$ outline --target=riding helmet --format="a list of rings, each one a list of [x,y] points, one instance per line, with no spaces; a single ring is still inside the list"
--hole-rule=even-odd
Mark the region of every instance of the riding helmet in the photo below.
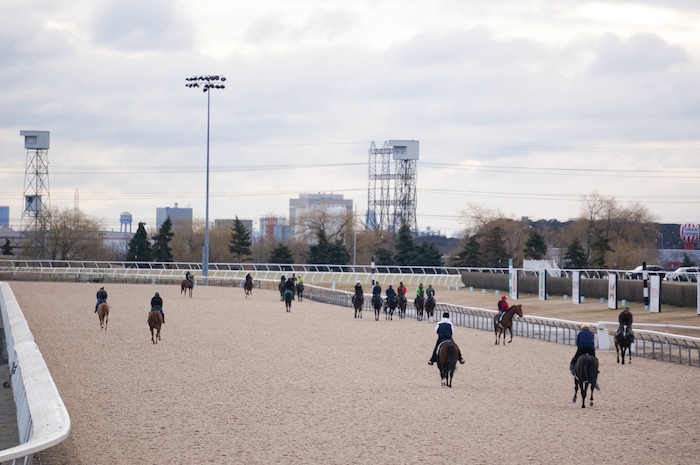
[[[156,291],[155,296],[158,297],[159,295],[158,291],[157,293]]]
[[[444,312],[443,314],[443,318],[449,318],[449,314],[448,312]]]
[[[506,295],[502,295],[502,299],[507,299],[507,296]]]
[[[587,323],[583,323],[585,324],[582,324],[581,328],[584,329],[589,329],[589,325]]]

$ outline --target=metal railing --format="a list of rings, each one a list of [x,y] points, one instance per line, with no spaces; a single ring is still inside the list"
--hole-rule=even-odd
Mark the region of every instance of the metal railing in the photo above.
[[[71,427],[70,418],[39,349],[35,343],[28,325],[8,284],[3,282],[0,285],[0,310],[2,315],[8,354],[8,362],[12,369],[9,382],[11,384],[16,408],[20,445],[0,451],[0,463],[21,464],[31,464],[35,453],[53,446],[64,440],[68,435]]]

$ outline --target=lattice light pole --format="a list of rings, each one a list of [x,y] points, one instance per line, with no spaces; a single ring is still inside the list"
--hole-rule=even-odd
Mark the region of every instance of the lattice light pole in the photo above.
[[[22,239],[25,254],[29,254],[34,259],[49,258],[48,244],[49,240],[50,212],[50,198],[48,162],[49,136],[49,131],[20,131],[20,135],[25,137],[26,160],[24,194],[24,205],[22,217]]]
[[[225,77],[216,75],[214,76],[208,75],[206,76],[193,76],[185,79],[187,82],[186,87],[193,88],[201,88],[207,95],[207,132],[206,155],[206,178],[205,223],[205,243],[202,253],[202,272],[204,279],[204,284],[208,286],[209,249],[209,189],[210,131],[210,98],[212,89],[224,89]]]

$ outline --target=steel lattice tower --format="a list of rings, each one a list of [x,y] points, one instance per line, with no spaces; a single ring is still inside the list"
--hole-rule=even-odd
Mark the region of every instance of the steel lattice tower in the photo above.
[[[50,204],[49,171],[48,153],[49,145],[49,131],[20,131],[20,135],[25,136],[26,160],[24,191],[24,203],[21,232],[25,255],[29,255],[34,259],[50,258],[48,250],[49,246]]]
[[[416,163],[418,159],[418,141],[409,141],[389,140],[379,149],[373,141],[369,150],[369,173],[368,206],[366,222],[367,229],[378,230],[396,231],[405,222],[413,231],[417,231],[417,220],[416,216],[417,198],[416,184],[417,174]],[[395,161],[393,173],[391,160],[393,155]]]

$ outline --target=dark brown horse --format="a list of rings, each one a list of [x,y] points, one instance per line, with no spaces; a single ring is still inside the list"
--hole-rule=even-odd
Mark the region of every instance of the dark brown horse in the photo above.
[[[423,318],[424,307],[425,301],[424,297],[422,295],[418,295],[414,301],[415,306],[416,310],[416,319],[420,322]]]
[[[431,318],[434,322],[434,313],[436,306],[436,301],[434,297],[430,295],[425,301],[425,310],[427,314],[427,317],[430,322]]]
[[[107,331],[107,326],[109,315],[110,308],[107,303],[104,302],[99,304],[97,308],[97,313],[99,318],[100,324],[101,329]]]
[[[372,300],[372,304],[374,308],[375,317],[375,321],[379,321],[379,316],[383,305],[383,301],[380,295],[373,295]]]
[[[147,321],[149,325],[152,337],[152,343],[157,344],[160,339],[161,328],[163,321],[163,317],[159,310],[151,310],[148,315]]]
[[[500,340],[500,335],[503,335],[503,343],[505,346],[506,331],[510,332],[510,339],[507,343],[511,343],[513,338],[512,323],[513,318],[516,314],[523,318],[522,307],[519,303],[510,307],[505,313],[500,321],[497,320],[498,316],[494,317],[494,328],[496,339],[495,344],[498,345]]]
[[[395,295],[392,299],[387,297],[386,304],[385,304],[388,309],[386,313],[386,319],[391,320],[393,320],[393,315],[397,306],[397,299]]]
[[[304,284],[302,283],[297,283],[296,286],[296,291],[298,298],[299,302],[302,302],[303,300]]]
[[[437,355],[437,365],[440,372],[441,380],[441,386],[452,387],[452,380],[457,361],[461,358],[461,352],[457,345],[451,340],[447,340],[440,344]]]
[[[247,300],[250,296],[252,298],[253,281],[252,277],[247,277],[244,286],[245,296]]]
[[[407,300],[405,294],[401,293],[399,294],[398,295],[398,301],[397,301],[399,312],[399,318],[401,319],[405,318],[406,311],[407,305]]]
[[[353,306],[355,311],[354,313],[354,317],[357,318],[362,318],[362,311],[364,303],[364,299],[363,295],[354,295],[352,298]]]
[[[191,299],[192,295],[193,284],[190,280],[184,279],[181,283],[181,296],[183,293],[187,296],[187,290],[189,290],[189,296]]]
[[[617,357],[617,363],[620,363],[620,351],[622,355],[622,364],[625,365],[625,352],[629,353],[629,364],[631,364],[631,346],[633,339],[632,333],[628,330],[628,326],[624,324],[623,330],[615,335],[615,345]]]
[[[587,388],[591,387],[590,404],[589,402],[590,407],[593,407],[593,393],[595,389],[601,390],[600,389],[597,382],[599,363],[597,358],[588,354],[582,354],[577,360],[574,369],[575,394],[572,402],[576,403],[578,391],[580,388],[582,397],[582,408],[585,408],[585,403],[587,392]]]
[[[286,291],[285,289],[283,296],[285,303],[286,308],[286,312],[291,312],[291,310],[292,302],[294,298],[294,292],[291,290],[287,289]]]

